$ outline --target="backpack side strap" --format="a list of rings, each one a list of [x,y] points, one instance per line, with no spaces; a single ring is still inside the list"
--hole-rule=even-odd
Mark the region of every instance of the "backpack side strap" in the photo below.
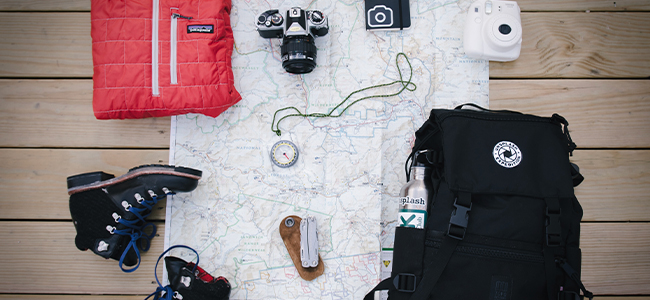
[[[409,299],[412,300],[424,300],[428,298],[447,265],[459,242],[463,239],[468,217],[467,213],[471,209],[471,193],[460,192],[454,204],[456,208],[452,214],[450,220],[450,230],[452,231],[445,235],[436,256],[425,266],[422,278],[418,278],[413,274],[408,274],[402,273],[398,274],[394,274],[389,278],[382,281],[365,296],[363,300],[373,300],[375,291],[383,290],[396,291],[406,293],[414,292]],[[462,217],[464,224],[458,224],[454,220]],[[453,228],[461,229],[462,234],[453,234],[458,231]],[[459,209],[463,207],[469,207],[470,209]]]
[[[413,300],[423,300],[427,299],[432,290],[445,268],[457,246],[460,240],[445,235],[437,256],[428,264],[421,279],[417,280],[413,274],[400,274],[394,275],[382,281],[365,296],[363,300],[374,300],[374,292],[382,290],[410,292],[414,294],[408,299]]]
[[[444,237],[440,248],[434,259],[425,267],[423,276],[420,282],[425,283],[418,286],[409,300],[426,300],[429,296],[441,276],[458,244],[464,237],[469,217],[468,212],[471,211],[472,203],[471,194],[466,192],[459,192],[454,204],[456,208],[452,213],[450,220],[449,229],[447,233]]]
[[[383,280],[370,291],[368,292],[364,298],[364,300],[373,300],[375,299],[374,295],[376,291],[389,290],[391,289],[393,279],[392,277]]]
[[[438,281],[457,246],[460,241],[460,239],[453,238],[446,235],[443,240],[437,256],[427,265],[424,273],[420,282],[425,283],[419,285],[409,300],[424,300],[428,298],[437,282]]]

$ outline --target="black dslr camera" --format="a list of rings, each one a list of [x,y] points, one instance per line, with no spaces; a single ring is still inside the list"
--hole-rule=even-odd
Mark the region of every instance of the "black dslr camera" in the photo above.
[[[281,51],[282,66],[287,72],[297,74],[310,73],[316,65],[317,50],[314,39],[327,34],[329,29],[327,17],[320,11],[316,10],[310,10],[306,11],[298,7],[293,7],[286,12],[286,20],[278,10],[269,10],[259,15],[256,22],[257,30],[262,38],[282,38]]]

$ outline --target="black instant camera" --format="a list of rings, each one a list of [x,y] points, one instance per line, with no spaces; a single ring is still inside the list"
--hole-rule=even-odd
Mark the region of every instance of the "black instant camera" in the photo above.
[[[315,10],[310,10],[306,11],[298,7],[293,7],[286,12],[286,20],[278,10],[269,10],[259,15],[256,22],[257,30],[262,38],[282,38],[281,51],[282,66],[287,72],[297,74],[302,74],[311,72],[316,65],[317,50],[314,39],[327,34],[329,29],[327,17],[321,11]]]

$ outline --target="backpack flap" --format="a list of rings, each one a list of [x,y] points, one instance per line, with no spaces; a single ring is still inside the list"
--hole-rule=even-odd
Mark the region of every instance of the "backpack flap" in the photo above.
[[[483,112],[466,110],[435,110],[436,118],[442,132],[445,174],[450,189],[472,193],[489,194],[505,194],[527,196],[540,198],[555,197],[573,197],[572,171],[568,156],[569,150],[567,136],[562,130],[562,124],[558,118],[546,118],[529,115],[506,113]]]

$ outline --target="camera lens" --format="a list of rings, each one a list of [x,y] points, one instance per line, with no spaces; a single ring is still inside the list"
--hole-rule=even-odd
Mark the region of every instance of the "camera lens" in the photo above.
[[[285,36],[281,47],[282,65],[287,72],[295,74],[302,74],[311,72],[316,67],[316,57],[317,49],[315,45],[314,39],[310,34],[305,36]]]
[[[505,35],[509,34],[512,30],[512,29],[509,25],[505,24],[503,24],[499,26],[498,29],[500,33]]]

